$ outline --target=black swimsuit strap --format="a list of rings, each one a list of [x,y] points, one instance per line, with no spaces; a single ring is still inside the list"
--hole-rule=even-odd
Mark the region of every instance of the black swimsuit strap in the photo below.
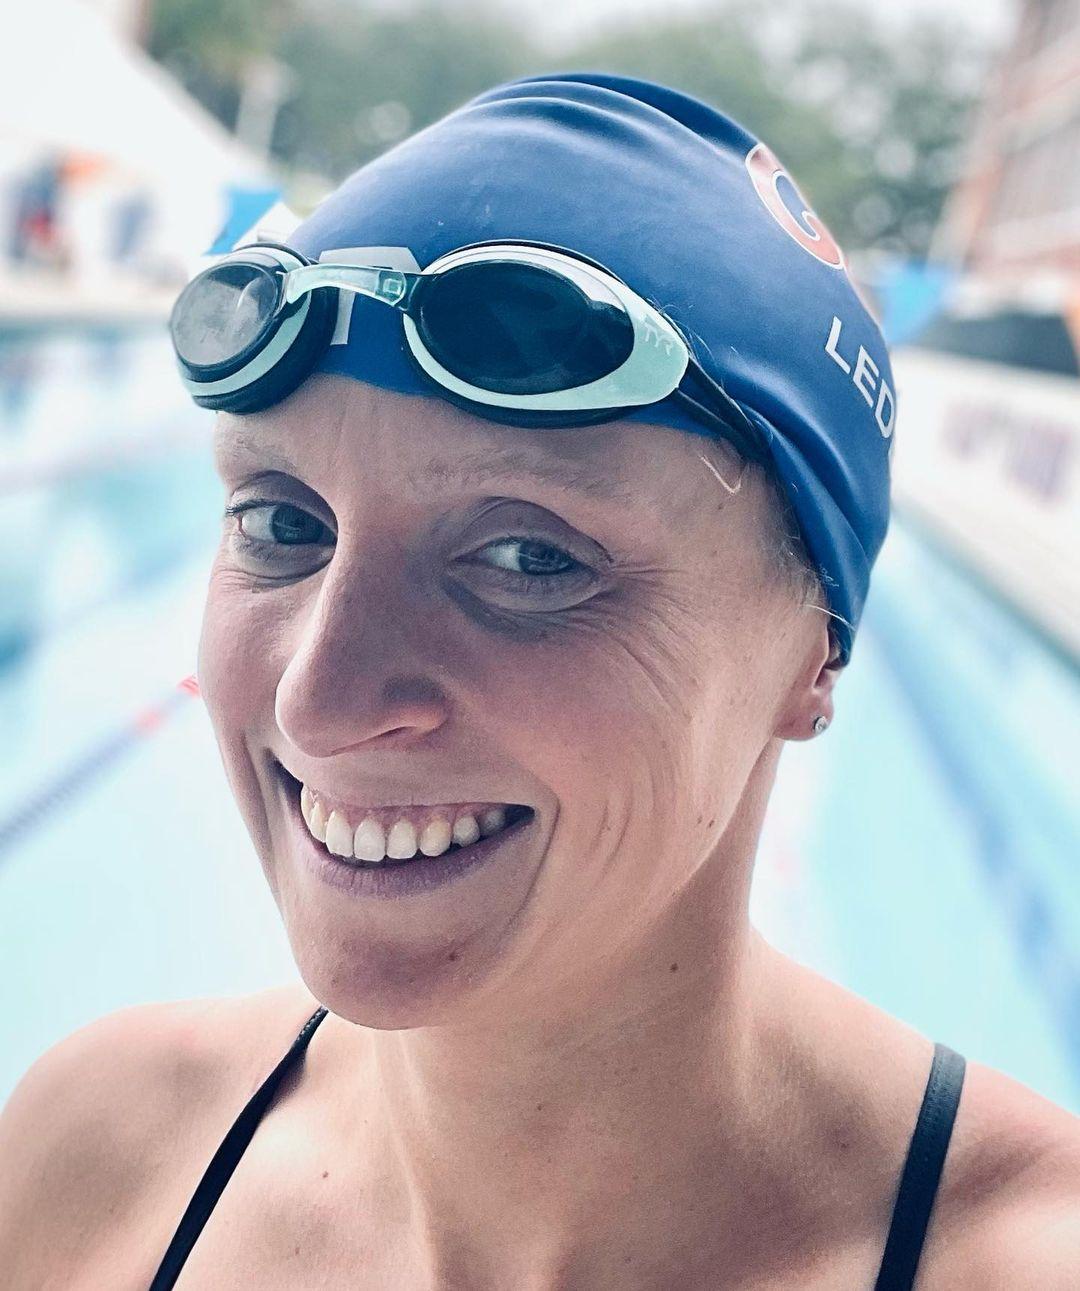
[[[929,1077],[904,1166],[882,1260],[874,1291],[911,1291],[950,1140],[964,1080],[966,1065],[964,1057],[943,1044],[936,1043]],[[307,1021],[289,1049],[239,1114],[208,1166],[189,1203],[148,1291],[170,1291],[199,1235],[285,1074],[301,1057],[327,1010],[321,1006]]]
[[[241,1157],[278,1086],[289,1068],[301,1057],[312,1035],[328,1011],[321,1006],[308,1020],[286,1053],[241,1111],[210,1162],[188,1205],[148,1291],[170,1291],[194,1244]]]
[[[881,1266],[873,1291],[911,1291],[950,1140],[964,1080],[966,1065],[964,1057],[938,1041],[935,1046],[930,1074],[903,1170]]]

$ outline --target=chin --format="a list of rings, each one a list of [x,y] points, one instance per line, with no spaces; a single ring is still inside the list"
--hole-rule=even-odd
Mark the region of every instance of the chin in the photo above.
[[[301,977],[310,992],[334,1014],[360,1026],[381,1030],[398,1030],[443,1024],[466,1016],[472,1003],[482,991],[484,975],[473,967],[466,969],[454,951],[438,950],[403,952],[400,944],[314,946],[306,933],[297,941],[289,938]]]

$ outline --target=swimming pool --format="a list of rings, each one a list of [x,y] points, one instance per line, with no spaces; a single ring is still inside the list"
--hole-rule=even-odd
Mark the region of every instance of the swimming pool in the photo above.
[[[152,1000],[238,994],[297,979],[278,914],[229,791],[204,709],[176,683],[194,671],[200,614],[224,496],[209,460],[210,415],[192,408],[179,389],[161,329],[0,335],[0,490],[6,523],[0,578],[0,760],[0,947],[8,989],[0,1100],[41,1051],[78,1026],[124,1005]],[[757,927],[781,949],[975,1061],[1000,1069],[1074,1112],[1080,1112],[1080,898],[1080,810],[1068,772],[1077,765],[1080,689],[1076,666],[948,556],[913,520],[897,515],[881,555],[851,664],[837,690],[837,718],[824,738],[786,745],[760,848],[750,908]]]

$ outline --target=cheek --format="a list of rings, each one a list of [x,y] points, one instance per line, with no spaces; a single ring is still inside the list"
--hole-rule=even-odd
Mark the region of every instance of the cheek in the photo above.
[[[676,868],[692,863],[714,845],[740,800],[768,734],[768,686],[771,663],[746,615],[729,612],[724,596],[704,602],[695,587],[650,586],[648,596],[590,621],[553,654],[544,676],[551,683],[533,699],[550,697],[548,725],[558,734],[547,742],[570,803],[590,789],[626,831],[621,847],[644,866],[643,883],[660,855],[668,855]]]
[[[281,593],[253,591],[250,580],[245,580],[216,561],[210,575],[199,640],[197,676],[210,719],[220,739],[228,739],[233,732],[254,731],[273,709],[275,690],[284,665],[274,644],[283,640],[282,623],[290,615]]]
[[[705,823],[716,821],[711,836],[723,828],[745,789],[755,765],[771,737],[771,719],[775,704],[776,681],[770,631],[757,630],[749,636],[741,631],[722,637],[702,665],[702,683],[687,735],[700,795],[694,806],[694,817],[703,816]]]
[[[624,826],[640,837],[669,833],[684,804],[693,798],[693,751],[689,738],[698,701],[697,654],[671,614],[655,616],[593,606],[579,614],[562,616],[559,627],[541,643],[508,645],[492,668],[490,646],[485,654],[487,674],[483,686],[475,679],[467,685],[478,701],[477,720],[482,724],[502,715],[500,739],[513,759],[550,787],[559,800],[563,824],[575,832],[599,829],[605,815],[617,834]]]

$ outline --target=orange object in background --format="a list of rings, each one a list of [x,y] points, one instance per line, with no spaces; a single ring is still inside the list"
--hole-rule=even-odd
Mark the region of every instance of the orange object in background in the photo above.
[[[1066,301],[1063,311],[1064,318],[1078,356],[1080,356],[1080,275],[1070,282]]]
[[[111,164],[108,158],[102,155],[88,152],[68,152],[59,164],[59,175],[61,182],[66,183],[90,179],[95,180],[104,172],[108,170]]]

